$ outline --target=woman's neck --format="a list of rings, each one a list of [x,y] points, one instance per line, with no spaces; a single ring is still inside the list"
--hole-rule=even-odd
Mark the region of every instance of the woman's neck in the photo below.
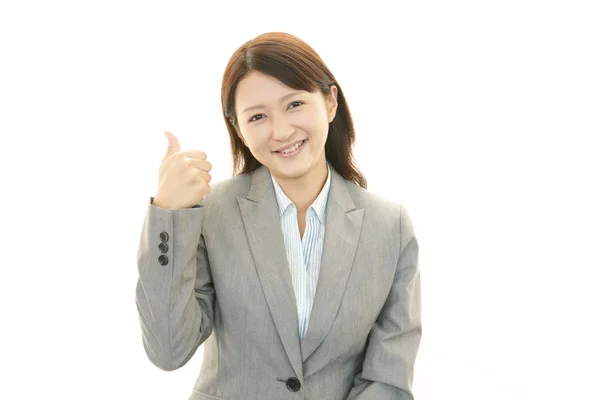
[[[326,162],[324,161],[317,166],[309,171],[305,175],[300,178],[287,180],[289,179],[274,177],[285,194],[295,205],[298,214],[305,214],[309,208],[318,196],[324,186],[328,176],[328,171]]]

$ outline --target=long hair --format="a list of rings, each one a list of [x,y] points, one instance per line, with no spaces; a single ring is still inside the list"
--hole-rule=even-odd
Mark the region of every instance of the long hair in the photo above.
[[[338,88],[337,100],[338,104],[335,117],[329,125],[328,136],[325,146],[326,158],[333,168],[344,178],[366,189],[367,185],[366,179],[355,164],[352,149],[355,139],[355,131],[351,115],[341,87],[315,50],[302,40],[290,34],[279,32],[268,32],[260,35],[240,46],[232,55],[224,71],[221,90],[221,98],[223,115],[230,137],[234,176],[254,171],[262,165],[251,153],[236,133],[239,127],[235,112],[235,94],[238,83],[253,70],[261,72],[277,79],[290,88],[312,92],[319,90],[325,96],[330,94],[331,84]]]

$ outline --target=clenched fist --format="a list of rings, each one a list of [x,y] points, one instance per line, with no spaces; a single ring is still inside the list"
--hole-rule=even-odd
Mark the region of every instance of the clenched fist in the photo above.
[[[159,168],[159,177],[158,190],[154,199],[153,204],[164,209],[179,209],[191,207],[202,201],[210,191],[210,183],[211,177],[209,173],[213,166],[206,160],[207,154],[201,151],[180,151],[180,145],[176,136],[165,130],[165,134],[169,143],[168,148]]]

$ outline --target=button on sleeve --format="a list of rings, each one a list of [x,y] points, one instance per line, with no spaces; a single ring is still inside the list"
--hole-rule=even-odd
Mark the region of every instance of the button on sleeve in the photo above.
[[[162,242],[168,242],[169,238],[169,236],[167,232],[166,231],[162,231],[160,234],[160,238]]]
[[[168,257],[165,255],[160,255],[158,258],[158,260],[161,266],[164,266],[168,264]]]
[[[161,242],[158,246],[160,252],[163,253],[167,253],[168,249],[168,245],[164,242]]]

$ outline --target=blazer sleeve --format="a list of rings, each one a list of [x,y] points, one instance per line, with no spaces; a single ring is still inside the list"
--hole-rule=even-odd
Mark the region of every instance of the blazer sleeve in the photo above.
[[[202,234],[202,226],[205,209],[200,205],[185,209],[169,210],[154,206],[151,198],[144,221],[137,255],[138,277],[135,296],[141,327],[144,348],[150,361],[159,368],[168,371],[180,368],[190,360],[197,349],[212,334],[214,313],[215,295],[207,252]]]
[[[385,303],[370,333],[361,372],[355,376],[354,385],[347,396],[347,400],[414,400],[412,388],[414,365],[421,338],[421,319],[420,274],[418,264],[418,245],[411,220],[405,208],[401,205],[400,230],[401,234],[400,253],[392,286]]]

